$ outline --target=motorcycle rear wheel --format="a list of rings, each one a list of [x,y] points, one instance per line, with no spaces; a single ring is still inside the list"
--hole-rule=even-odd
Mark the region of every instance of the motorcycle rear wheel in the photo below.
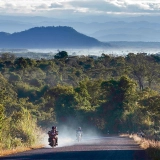
[[[50,142],[50,145],[53,149],[56,145],[56,141],[54,139]]]

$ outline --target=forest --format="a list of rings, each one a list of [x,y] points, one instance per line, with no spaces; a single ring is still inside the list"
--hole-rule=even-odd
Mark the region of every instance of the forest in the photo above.
[[[58,125],[62,124],[74,128],[77,124],[85,128],[90,127],[95,129],[104,134],[108,132],[115,134],[119,132],[124,133],[128,132],[135,133],[141,130],[147,135],[156,139],[160,139],[160,55],[156,54],[150,55],[146,53],[129,53],[125,56],[108,54],[102,53],[100,57],[95,58],[90,56],[71,56],[65,51],[60,51],[51,59],[42,59],[38,60],[29,58],[17,58],[14,54],[8,53],[2,53],[0,56],[0,149],[11,148],[19,146],[29,146],[36,143],[38,134],[45,128],[50,127],[54,124]]]

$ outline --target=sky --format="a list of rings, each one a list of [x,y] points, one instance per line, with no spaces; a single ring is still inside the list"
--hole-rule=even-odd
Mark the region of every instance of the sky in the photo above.
[[[53,17],[57,18],[70,17],[80,16],[91,15],[130,15],[128,16],[137,15],[160,15],[160,0],[0,0],[0,15],[21,15],[40,16]]]

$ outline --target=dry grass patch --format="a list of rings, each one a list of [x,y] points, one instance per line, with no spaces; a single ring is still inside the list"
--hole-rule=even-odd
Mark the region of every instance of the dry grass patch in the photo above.
[[[134,139],[140,146],[141,148],[146,149],[146,150],[148,154],[152,160],[160,160],[160,141],[148,140],[144,138],[139,137],[136,135],[130,135],[129,137]]]
[[[26,151],[34,149],[36,149],[44,147],[44,145],[40,144],[41,145],[36,145],[29,147],[18,147],[13,149],[5,150],[0,150],[0,156],[3,156],[17,153]]]
[[[134,139],[135,142],[139,144],[141,148],[145,149],[149,148],[151,142],[150,141],[145,139],[146,138],[142,138],[134,134],[135,135],[130,135],[129,137]]]
[[[120,137],[129,137],[129,134],[121,134]]]

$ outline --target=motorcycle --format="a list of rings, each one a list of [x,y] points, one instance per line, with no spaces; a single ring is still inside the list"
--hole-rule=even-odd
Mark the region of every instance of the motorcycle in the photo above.
[[[49,144],[53,149],[56,145],[57,147],[56,140],[55,138],[54,138],[49,138],[48,142],[49,140]]]
[[[56,131],[56,134],[51,136],[51,137],[48,138],[49,145],[53,148],[57,146],[58,144],[58,131]],[[50,135],[50,130],[48,133],[49,137]]]
[[[80,131],[78,131],[76,135],[78,143],[79,142],[82,140],[82,132]]]

